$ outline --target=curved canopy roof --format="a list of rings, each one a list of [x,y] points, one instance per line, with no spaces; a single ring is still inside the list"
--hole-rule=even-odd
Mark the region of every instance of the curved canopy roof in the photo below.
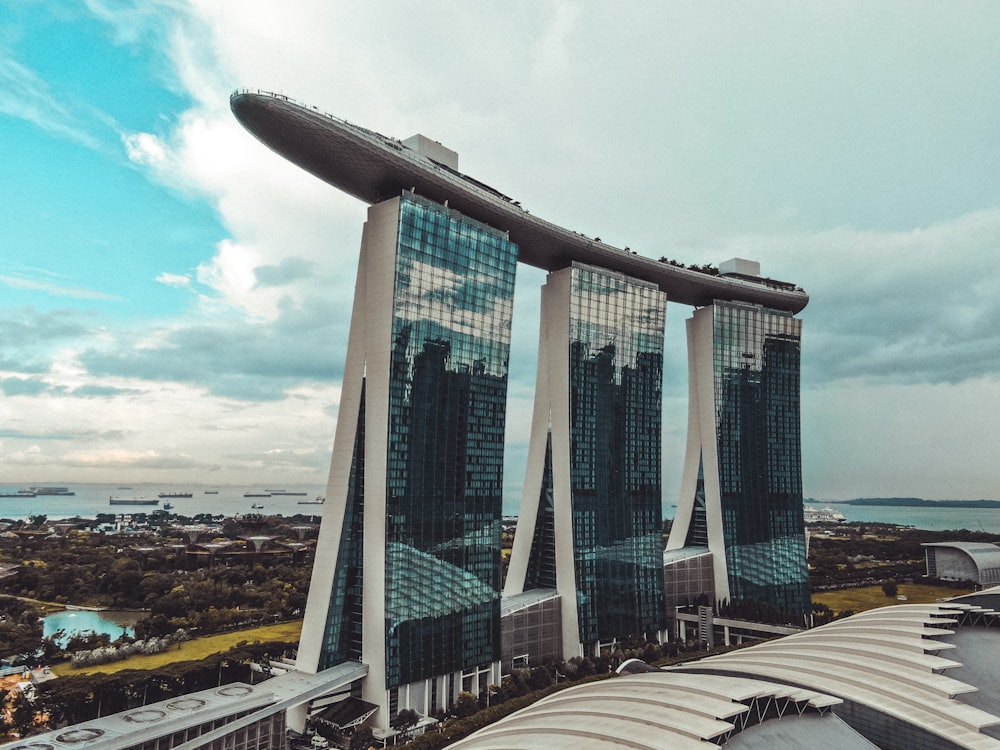
[[[977,691],[978,687],[943,674],[962,665],[958,662],[926,653],[939,650],[936,640],[954,634],[951,628],[970,607],[961,603],[945,602],[934,604],[899,605],[864,612],[809,631],[680,666],[693,677],[702,672],[746,675],[817,690],[864,705],[965,748],[1000,748],[1000,742],[982,731],[1000,724],[1000,716],[969,704],[960,697]],[[880,633],[887,637],[876,639],[858,638],[859,634],[870,635]]]
[[[744,301],[797,314],[808,304],[808,295],[793,285],[768,279],[705,274],[670,263],[657,261],[605,244],[533,216],[515,201],[483,183],[407,148],[402,142],[349,123],[274,93],[241,91],[231,95],[231,110],[244,127],[271,149],[326,182],[372,205],[411,189],[432,200],[443,203],[472,218],[509,233],[510,239],[519,246],[519,261],[548,270],[563,268],[576,261],[612,270],[658,284],[671,301],[700,306],[717,300]]]
[[[576,750],[601,750],[626,747],[644,750],[713,748],[726,743],[732,736],[775,717],[787,724],[809,716],[814,735],[829,740],[824,746],[849,749],[872,747],[828,712],[840,700],[820,693],[747,678],[708,675],[696,676],[656,671],[638,674],[624,674],[616,678],[570,688],[554,694],[450,746],[459,750],[498,750],[502,748],[547,748],[572,746]]]
[[[952,549],[967,554],[981,575],[985,570],[1000,568],[1000,546],[991,543],[954,541],[956,542],[945,542],[923,543],[922,547],[931,547]]]
[[[642,672],[643,664],[626,663],[619,677],[559,691],[452,746],[461,750],[571,746],[578,750],[613,748],[689,748],[718,746],[778,750],[802,746],[850,748],[874,747],[835,717],[843,700],[861,705],[955,746],[975,750],[1000,750],[1000,716],[995,708],[1000,685],[995,654],[1000,631],[973,625],[984,608],[957,600],[932,604],[899,605],[869,611],[810,630],[662,670]],[[968,637],[963,642],[953,636],[956,632]],[[956,654],[973,669],[950,657]],[[782,722],[767,721],[780,715]]]

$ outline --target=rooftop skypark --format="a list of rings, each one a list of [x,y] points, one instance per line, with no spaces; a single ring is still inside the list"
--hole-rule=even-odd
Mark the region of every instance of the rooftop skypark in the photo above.
[[[272,150],[326,182],[371,205],[409,190],[448,206],[473,219],[507,231],[520,250],[519,261],[550,271],[568,266],[574,261],[612,270],[657,284],[671,301],[700,307],[721,300],[753,303],[798,314],[808,303],[808,294],[791,284],[759,277],[716,275],[639,255],[627,249],[619,249],[531,215],[519,202],[458,170],[456,153],[421,135],[401,141],[349,123],[278,94],[259,91],[238,91],[231,96],[231,111],[248,130]]]

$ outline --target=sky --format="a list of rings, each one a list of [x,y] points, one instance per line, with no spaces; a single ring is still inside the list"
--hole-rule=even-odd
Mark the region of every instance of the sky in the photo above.
[[[1000,103],[999,4],[984,2],[635,2],[347,2],[328,0],[6,0],[0,17],[0,488],[36,483],[324,484],[329,469],[364,206],[276,156],[241,128],[228,110],[231,91],[246,88],[278,92],[394,138],[422,133],[459,152],[461,170],[517,199],[536,216],[647,256],[700,264],[740,257],[759,260],[764,275],[802,285],[812,298],[803,313],[802,406],[804,494],[817,499],[887,496],[1000,499]],[[518,267],[507,430],[506,510],[513,512],[520,492],[534,379],[540,270]],[[668,304],[664,399],[664,503],[676,503],[687,423],[686,306]]]

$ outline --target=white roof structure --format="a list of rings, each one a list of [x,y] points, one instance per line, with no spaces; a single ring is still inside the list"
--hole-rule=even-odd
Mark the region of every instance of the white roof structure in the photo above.
[[[629,674],[560,691],[450,746],[458,750],[499,750],[503,748],[539,748],[572,747],[576,750],[607,750],[624,747],[646,750],[712,748],[726,742],[732,736],[769,718],[798,717],[808,713],[829,718],[822,726],[843,739],[830,745],[846,749],[871,746],[853,743],[854,733],[828,713],[841,700],[821,693],[758,680],[710,675],[696,676],[656,671],[639,674]]]
[[[957,542],[939,542],[922,544],[926,551],[928,562],[928,575],[945,579],[962,580],[971,580],[980,585],[996,585],[1000,580],[1000,546],[991,543],[955,541]]]
[[[926,605],[900,605],[868,611],[813,630],[680,666],[686,673],[734,673],[808,687],[865,706],[947,740],[960,747],[1000,749],[1000,740],[982,733],[985,728],[1000,726],[1000,716],[960,701],[960,696],[978,691],[977,687],[947,676],[943,672],[963,666],[959,662],[933,655],[947,645],[937,640],[955,632],[952,628],[970,605],[950,602]]]
[[[561,596],[558,591],[554,589],[532,589],[527,591],[509,596],[504,596],[501,601],[501,616],[508,616],[515,612],[535,606],[549,599],[557,599]]]
[[[1000,657],[994,657],[1000,634],[991,624],[996,612],[967,597],[960,601],[892,606],[862,613],[818,628],[662,670],[625,675],[556,693],[451,746],[461,750],[571,747],[577,750],[615,748],[707,748],[713,746],[777,749],[804,747],[876,748],[838,716],[850,704],[897,722],[901,732],[942,738],[942,746],[986,750],[1000,750]],[[958,651],[974,668],[951,656]],[[984,595],[1000,594],[1000,588]]]
[[[317,674],[290,672],[255,685],[233,683],[161,701],[15,741],[5,746],[6,750],[122,750],[160,741],[159,746],[187,750],[208,746],[213,741],[275,713],[280,712],[349,685],[367,675],[368,666],[355,662],[348,662]],[[217,727],[179,744],[163,739],[192,727],[213,725]]]

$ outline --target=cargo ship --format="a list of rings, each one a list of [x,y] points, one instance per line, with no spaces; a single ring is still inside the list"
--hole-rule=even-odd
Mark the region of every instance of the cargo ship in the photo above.
[[[113,506],[155,506],[159,504],[159,499],[141,498],[123,498],[111,496],[109,499],[109,504]]]

